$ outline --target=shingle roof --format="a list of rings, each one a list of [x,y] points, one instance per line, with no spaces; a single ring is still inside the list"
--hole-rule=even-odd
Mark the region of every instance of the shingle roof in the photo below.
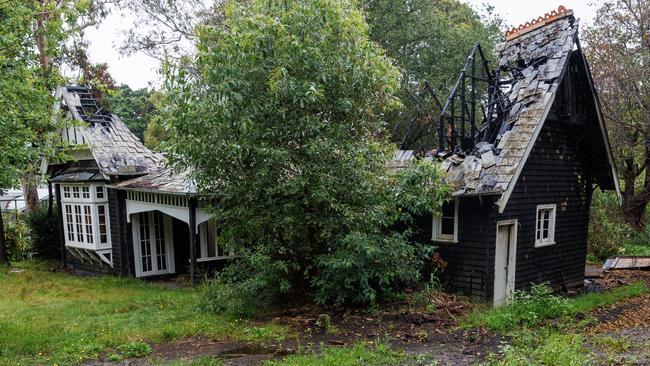
[[[142,143],[117,116],[103,111],[97,104],[90,90],[84,87],[62,87],[61,92],[61,97],[71,115],[74,119],[87,123],[81,130],[84,138],[101,172],[108,175],[139,175],[158,170],[164,162],[164,157],[160,154],[153,152],[147,148]]]
[[[144,176],[123,182],[117,185],[118,189],[144,190],[149,191],[157,191],[163,193],[171,193],[192,194],[196,193],[196,188],[193,182],[189,177],[188,171],[184,171],[180,173],[172,173],[168,168],[162,168]]]
[[[516,183],[513,179],[520,164],[524,163],[526,151],[532,147],[552,105],[568,64],[569,57],[577,41],[578,23],[569,10],[560,18],[503,43],[497,46],[499,67],[514,65],[522,69],[521,76],[512,85],[509,95],[511,106],[503,123],[502,131],[494,146],[484,143],[478,144],[473,153],[463,158],[455,155],[448,158],[443,162],[443,169],[448,170],[447,181],[455,191],[455,195],[501,193],[507,190],[510,185]]]

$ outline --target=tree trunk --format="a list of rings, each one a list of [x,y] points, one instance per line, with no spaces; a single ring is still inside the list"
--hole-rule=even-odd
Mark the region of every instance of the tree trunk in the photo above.
[[[25,201],[25,212],[29,213],[35,210],[38,206],[39,201],[37,188],[38,186],[38,176],[33,173],[27,173],[21,177],[21,185]]]
[[[6,244],[4,230],[4,226],[2,214],[0,212],[0,265],[5,265],[9,264],[8,255],[6,247]]]

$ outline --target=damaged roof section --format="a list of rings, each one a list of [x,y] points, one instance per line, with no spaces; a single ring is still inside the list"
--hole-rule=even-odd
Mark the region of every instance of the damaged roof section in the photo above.
[[[499,87],[508,99],[509,109],[500,122],[494,141],[479,142],[468,152],[457,151],[443,161],[442,167],[447,173],[447,182],[455,192],[454,195],[477,194],[493,194],[505,192],[513,181],[517,168],[524,163],[526,151],[531,147],[550,110],[568,64],[569,57],[577,41],[578,24],[571,11],[564,10],[561,14],[524,34],[520,34],[497,46],[499,64],[497,74],[499,70],[508,70],[512,77],[507,80],[500,80]]]
[[[153,191],[163,193],[192,194],[196,194],[196,186],[190,178],[187,170],[180,173],[173,173],[169,168],[162,168],[143,176],[120,183],[116,186],[118,189],[146,191]]]
[[[86,125],[79,129],[83,135],[83,140],[88,146],[101,172],[108,175],[142,175],[159,169],[164,164],[164,158],[161,154],[155,153],[145,147],[138,137],[134,135],[122,121],[116,116],[103,110],[99,105],[91,90],[86,87],[70,87],[62,87],[60,91],[63,106],[69,117],[79,121],[83,121]]]

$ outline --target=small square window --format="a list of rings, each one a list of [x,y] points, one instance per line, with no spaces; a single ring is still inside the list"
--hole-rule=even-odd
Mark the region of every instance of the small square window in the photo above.
[[[96,197],[97,199],[101,199],[104,198],[104,187],[102,186],[97,186],[96,189]]]
[[[82,194],[83,198],[89,199],[90,197],[90,188],[86,186],[82,187]]]
[[[80,191],[79,187],[75,186],[76,187],[72,187],[73,198],[80,198]]]
[[[458,237],[457,233],[458,223],[458,201],[450,201],[444,203],[441,209],[440,216],[433,216],[432,235],[432,240],[443,241],[457,241]]]
[[[550,205],[541,205],[537,206],[535,240],[535,247],[541,247],[555,244],[555,230],[556,208],[555,203]]]
[[[69,198],[71,197],[70,188],[69,186],[63,186],[63,197],[65,198]]]

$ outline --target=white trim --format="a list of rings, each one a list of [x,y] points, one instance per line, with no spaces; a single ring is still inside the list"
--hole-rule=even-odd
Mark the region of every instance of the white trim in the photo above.
[[[543,205],[538,205],[536,210],[535,217],[535,242],[534,247],[536,248],[548,246],[556,244],[555,239],[556,216],[557,208],[557,204],[545,204]],[[538,239],[537,236],[539,230],[541,229],[540,226],[539,216],[540,210],[550,210],[549,218],[548,237],[547,239]]]
[[[82,184],[80,183],[66,183],[64,184],[57,184],[57,189],[60,193],[61,199],[61,210],[63,225],[65,246],[75,248],[90,250],[104,250],[112,248],[110,230],[110,208],[108,200],[108,191],[103,183]],[[99,208],[104,207],[104,216],[106,225],[106,242],[102,243],[101,239],[99,219]],[[103,198],[96,198],[96,191],[99,186],[103,189]],[[65,210],[70,207],[72,221],[69,221]],[[80,220],[78,223],[75,209],[79,206]],[[86,209],[90,209],[90,225],[87,221]],[[88,196],[84,198],[84,189],[88,189]],[[74,192],[76,188],[79,197],[75,197]],[[81,240],[79,240],[79,234],[81,234]],[[72,233],[72,239],[69,237]],[[70,224],[72,228],[70,232]],[[91,243],[89,239],[93,239]]]
[[[497,221],[496,227],[495,246],[494,276],[493,289],[493,302],[495,306],[501,305],[505,301],[514,293],[516,282],[516,274],[518,227],[518,220],[516,219]],[[510,238],[509,243],[512,243],[512,250],[508,249],[507,265],[508,269],[506,280],[506,299],[497,299],[496,288],[497,267],[499,264],[497,260],[499,245],[499,227],[509,225],[513,228],[510,234]]]
[[[142,212],[157,210],[186,223],[189,225],[189,207],[168,205],[152,202],[148,202],[126,199],[126,207],[127,223],[131,223],[131,215]],[[196,214],[195,233],[198,233],[198,228],[200,224],[208,221],[212,216],[204,209],[197,207],[196,210]]]
[[[458,241],[458,221],[459,203],[459,199],[455,197],[454,202],[454,230],[453,237],[446,235],[443,236],[440,232],[442,227],[440,215],[434,215],[432,218],[432,236],[431,240],[436,242],[457,243]]]

